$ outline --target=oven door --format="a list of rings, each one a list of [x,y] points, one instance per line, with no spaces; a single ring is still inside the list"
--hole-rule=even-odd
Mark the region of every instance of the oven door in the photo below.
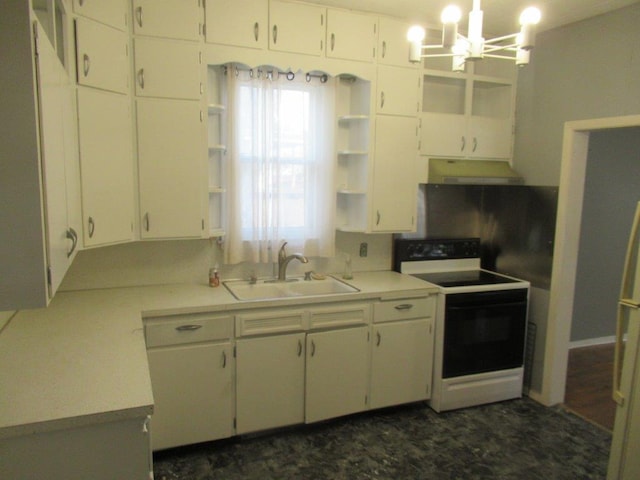
[[[482,292],[447,294],[445,300],[443,365],[443,378],[448,378],[485,372],[514,368],[523,366],[527,309],[528,289],[514,289]]]

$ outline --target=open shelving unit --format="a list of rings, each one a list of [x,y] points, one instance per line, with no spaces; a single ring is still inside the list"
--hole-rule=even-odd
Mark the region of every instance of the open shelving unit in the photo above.
[[[207,107],[208,119],[208,219],[209,237],[220,237],[225,235],[225,210],[227,198],[226,182],[227,158],[227,111],[224,66],[217,66],[209,65],[207,69],[207,94],[208,102]]]

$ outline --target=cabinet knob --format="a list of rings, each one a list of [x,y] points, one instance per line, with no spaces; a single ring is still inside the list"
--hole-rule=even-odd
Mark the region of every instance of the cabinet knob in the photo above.
[[[315,343],[312,339],[311,342],[311,356],[312,358],[315,354],[315,352],[316,346],[315,348]]]
[[[379,225],[381,219],[381,215],[379,211],[380,210],[377,210],[376,215],[376,225]]]
[[[90,216],[88,219],[88,230],[89,238],[92,238],[95,230],[95,224],[94,219]]]
[[[460,151],[463,152],[465,148],[466,144],[466,141],[465,136],[462,136],[461,139],[461,147]]]
[[[385,100],[385,95],[384,91],[382,91],[380,96],[381,96],[380,100],[381,104],[381,108],[384,108]]]
[[[277,36],[278,30],[277,25],[274,25],[272,31],[272,35],[274,46],[277,42]]]
[[[478,145],[478,142],[476,137],[473,138],[473,143],[472,152],[475,152]]]
[[[256,42],[258,42],[259,38],[259,23],[257,22],[255,22],[254,27],[254,37]]]
[[[382,44],[382,50],[381,54],[382,58],[385,58],[386,54],[386,41],[383,41]]]
[[[90,69],[90,59],[89,55],[85,53],[84,55],[83,53],[83,73],[85,77],[87,77],[89,73]]]
[[[381,340],[381,335],[379,331],[377,332],[376,333],[377,342],[376,340],[376,346],[380,346]]]
[[[144,223],[144,227],[147,232],[149,232],[150,228],[150,221],[149,214],[148,212],[144,215],[143,219]]]
[[[141,27],[142,29],[143,23],[143,17],[142,6],[140,6],[136,8],[136,20],[140,28]]]
[[[298,340],[298,346],[297,355],[299,358],[302,354],[302,344],[301,340]]]
[[[68,258],[72,255],[76,248],[78,239],[76,231],[71,227],[66,231],[66,238],[72,241],[72,245],[70,249],[67,253],[67,258]]]
[[[138,72],[138,82],[140,86],[141,90],[145,88],[144,69],[145,68],[141,68]]]
[[[335,33],[332,33],[331,36],[331,51],[333,51],[335,46]]]

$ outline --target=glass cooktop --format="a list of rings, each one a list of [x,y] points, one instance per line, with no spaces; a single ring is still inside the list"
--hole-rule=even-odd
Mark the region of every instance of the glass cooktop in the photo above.
[[[465,271],[452,271],[433,273],[429,273],[411,274],[413,276],[437,285],[443,287],[471,286],[482,285],[488,285],[510,283],[515,283],[519,281],[485,270],[467,270]]]

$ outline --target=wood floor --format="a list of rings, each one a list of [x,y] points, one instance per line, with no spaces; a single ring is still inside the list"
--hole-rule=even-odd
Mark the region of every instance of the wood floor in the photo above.
[[[568,368],[565,397],[565,406],[581,416],[609,430],[613,429],[616,405],[612,398],[612,381],[614,350],[614,344],[608,344],[570,349],[569,353]]]

